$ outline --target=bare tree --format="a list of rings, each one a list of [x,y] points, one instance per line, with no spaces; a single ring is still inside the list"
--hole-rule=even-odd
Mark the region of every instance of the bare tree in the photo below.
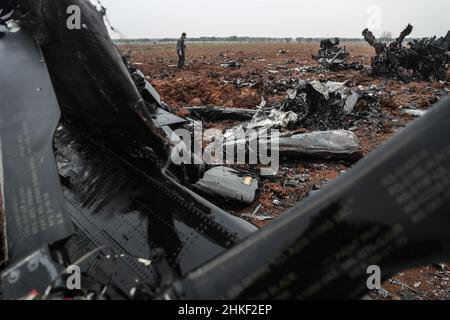
[[[381,41],[386,42],[392,41],[393,39],[392,33],[388,31],[385,31],[381,34],[380,39]]]

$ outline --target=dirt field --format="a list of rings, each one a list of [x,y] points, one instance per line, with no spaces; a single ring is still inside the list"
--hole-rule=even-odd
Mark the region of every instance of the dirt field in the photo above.
[[[448,82],[434,82],[416,81],[406,84],[398,81],[385,79],[374,79],[364,71],[318,72],[304,72],[303,67],[319,65],[312,58],[319,48],[319,44],[224,44],[220,45],[188,45],[187,65],[184,71],[176,71],[177,57],[173,46],[147,46],[121,47],[122,51],[129,54],[131,59],[148,77],[166,103],[181,115],[186,115],[185,107],[210,105],[234,108],[255,108],[263,97],[270,102],[282,101],[292,79],[345,81],[351,79],[353,87],[375,88],[380,92],[379,101],[381,115],[374,123],[358,124],[358,128],[354,130],[366,155],[415,119],[402,113],[402,108],[411,107],[425,110],[449,92],[450,86]],[[276,219],[285,211],[303,199],[313,190],[317,190],[337,177],[352,165],[344,162],[319,162],[299,161],[286,158],[281,160],[282,166],[275,180],[263,180],[260,193],[254,204],[248,207],[238,207],[212,199],[221,207],[239,216],[251,214],[261,203],[261,212]],[[386,283],[383,290],[371,296],[377,299],[446,299],[450,298],[449,265],[420,268],[400,274]],[[368,66],[374,49],[364,44],[351,44],[345,44],[352,55],[352,60]],[[229,121],[221,123],[206,123],[207,127],[225,129],[236,123]],[[227,60],[235,60],[241,64],[241,68],[225,68],[220,65]],[[295,177],[301,175],[307,177],[300,183],[292,183]],[[268,221],[251,221],[262,228]],[[255,84],[251,86],[242,86],[243,82]]]

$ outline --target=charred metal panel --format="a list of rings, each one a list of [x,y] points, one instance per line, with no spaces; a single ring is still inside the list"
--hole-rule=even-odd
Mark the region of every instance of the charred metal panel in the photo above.
[[[2,73],[0,80],[0,129],[4,179],[4,197],[9,255],[13,262],[48,244],[65,238],[72,234],[72,223],[66,215],[63,197],[52,147],[53,136],[60,116],[59,108],[45,62],[37,45],[26,31],[22,30],[15,33],[9,32],[0,41],[0,69]]]
[[[68,126],[60,126],[56,132],[55,146],[59,169],[63,184],[64,193],[68,203],[68,211],[74,223],[84,236],[97,248],[105,247],[104,256],[108,253],[119,256],[116,268],[111,268],[111,262],[104,263],[101,267],[105,273],[110,273],[114,283],[121,288],[123,292],[128,292],[139,283],[150,284],[157,287],[159,275],[153,264],[149,267],[136,261],[136,257],[150,260],[156,249],[162,251],[175,276],[181,277],[235,245],[257,229],[252,225],[221,210],[204,200],[192,196],[189,191],[171,181],[162,175],[148,176],[111,152],[87,137],[83,137],[77,130]]]

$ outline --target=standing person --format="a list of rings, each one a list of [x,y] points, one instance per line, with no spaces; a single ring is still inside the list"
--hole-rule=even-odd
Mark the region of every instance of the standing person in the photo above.
[[[177,42],[177,52],[179,59],[178,65],[178,69],[183,69],[185,61],[185,55],[187,47],[186,48],[185,41],[186,37],[186,33],[183,33],[181,37]]]

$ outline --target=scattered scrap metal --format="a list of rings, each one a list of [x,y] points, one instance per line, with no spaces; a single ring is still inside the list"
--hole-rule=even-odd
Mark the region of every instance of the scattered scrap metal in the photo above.
[[[259,181],[255,175],[249,172],[244,172],[221,166],[217,166],[205,172],[204,176],[193,187],[199,191],[217,197],[221,197],[227,200],[242,202],[248,204],[252,204],[256,197],[259,185]]]
[[[285,111],[294,111],[299,117],[298,123],[303,127],[317,130],[340,129],[343,125],[343,120],[345,116],[352,113],[358,101],[359,97],[358,93],[352,90],[347,82],[341,83],[328,81],[324,83],[319,81],[313,81],[309,82],[301,81],[296,89],[288,91],[287,98],[282,104],[280,110]]]
[[[226,68],[235,68],[237,69],[241,67],[241,65],[239,61],[233,60],[225,60],[221,65],[221,67]]]
[[[345,46],[340,48],[340,41],[338,37],[334,39],[325,39],[320,42],[320,48],[317,55],[313,56],[323,67],[328,69],[332,71],[347,70],[363,70],[363,65],[357,62],[351,63],[348,62],[350,55]]]
[[[347,51],[345,47],[340,47],[340,42],[339,38],[334,38],[336,39],[326,39],[321,41],[320,44],[320,48],[316,57],[319,61],[322,59],[339,59],[337,60],[343,61],[349,58],[351,54]]]
[[[241,110],[213,107],[196,107],[190,108],[191,116],[210,121],[223,120],[240,120],[244,122],[224,131],[222,136],[214,139],[226,155],[229,150],[245,150],[249,155],[256,141],[264,142],[268,145],[271,139],[276,138],[278,147],[272,146],[272,150],[279,152],[279,154],[293,157],[328,160],[345,160],[350,162],[359,160],[362,156],[358,140],[354,133],[343,128],[353,128],[356,123],[352,115],[359,100],[360,94],[350,88],[350,83],[327,82],[313,81],[298,81],[295,89],[288,90],[286,98],[284,102],[272,105],[263,100],[256,110]],[[296,130],[303,128],[312,132],[299,134]],[[275,129],[280,130],[281,134],[276,136],[271,132]],[[257,136],[253,135],[257,131]]]
[[[396,40],[389,44],[378,41],[372,32],[367,29],[363,30],[363,35],[365,39],[371,46],[375,48],[376,55],[372,58],[372,74],[376,76],[397,78],[406,82],[413,78],[427,80],[446,80],[449,66],[450,34],[450,30],[445,37],[438,38],[434,37],[410,41],[407,46],[403,45],[405,38],[411,34],[413,30],[413,26],[409,23]]]

